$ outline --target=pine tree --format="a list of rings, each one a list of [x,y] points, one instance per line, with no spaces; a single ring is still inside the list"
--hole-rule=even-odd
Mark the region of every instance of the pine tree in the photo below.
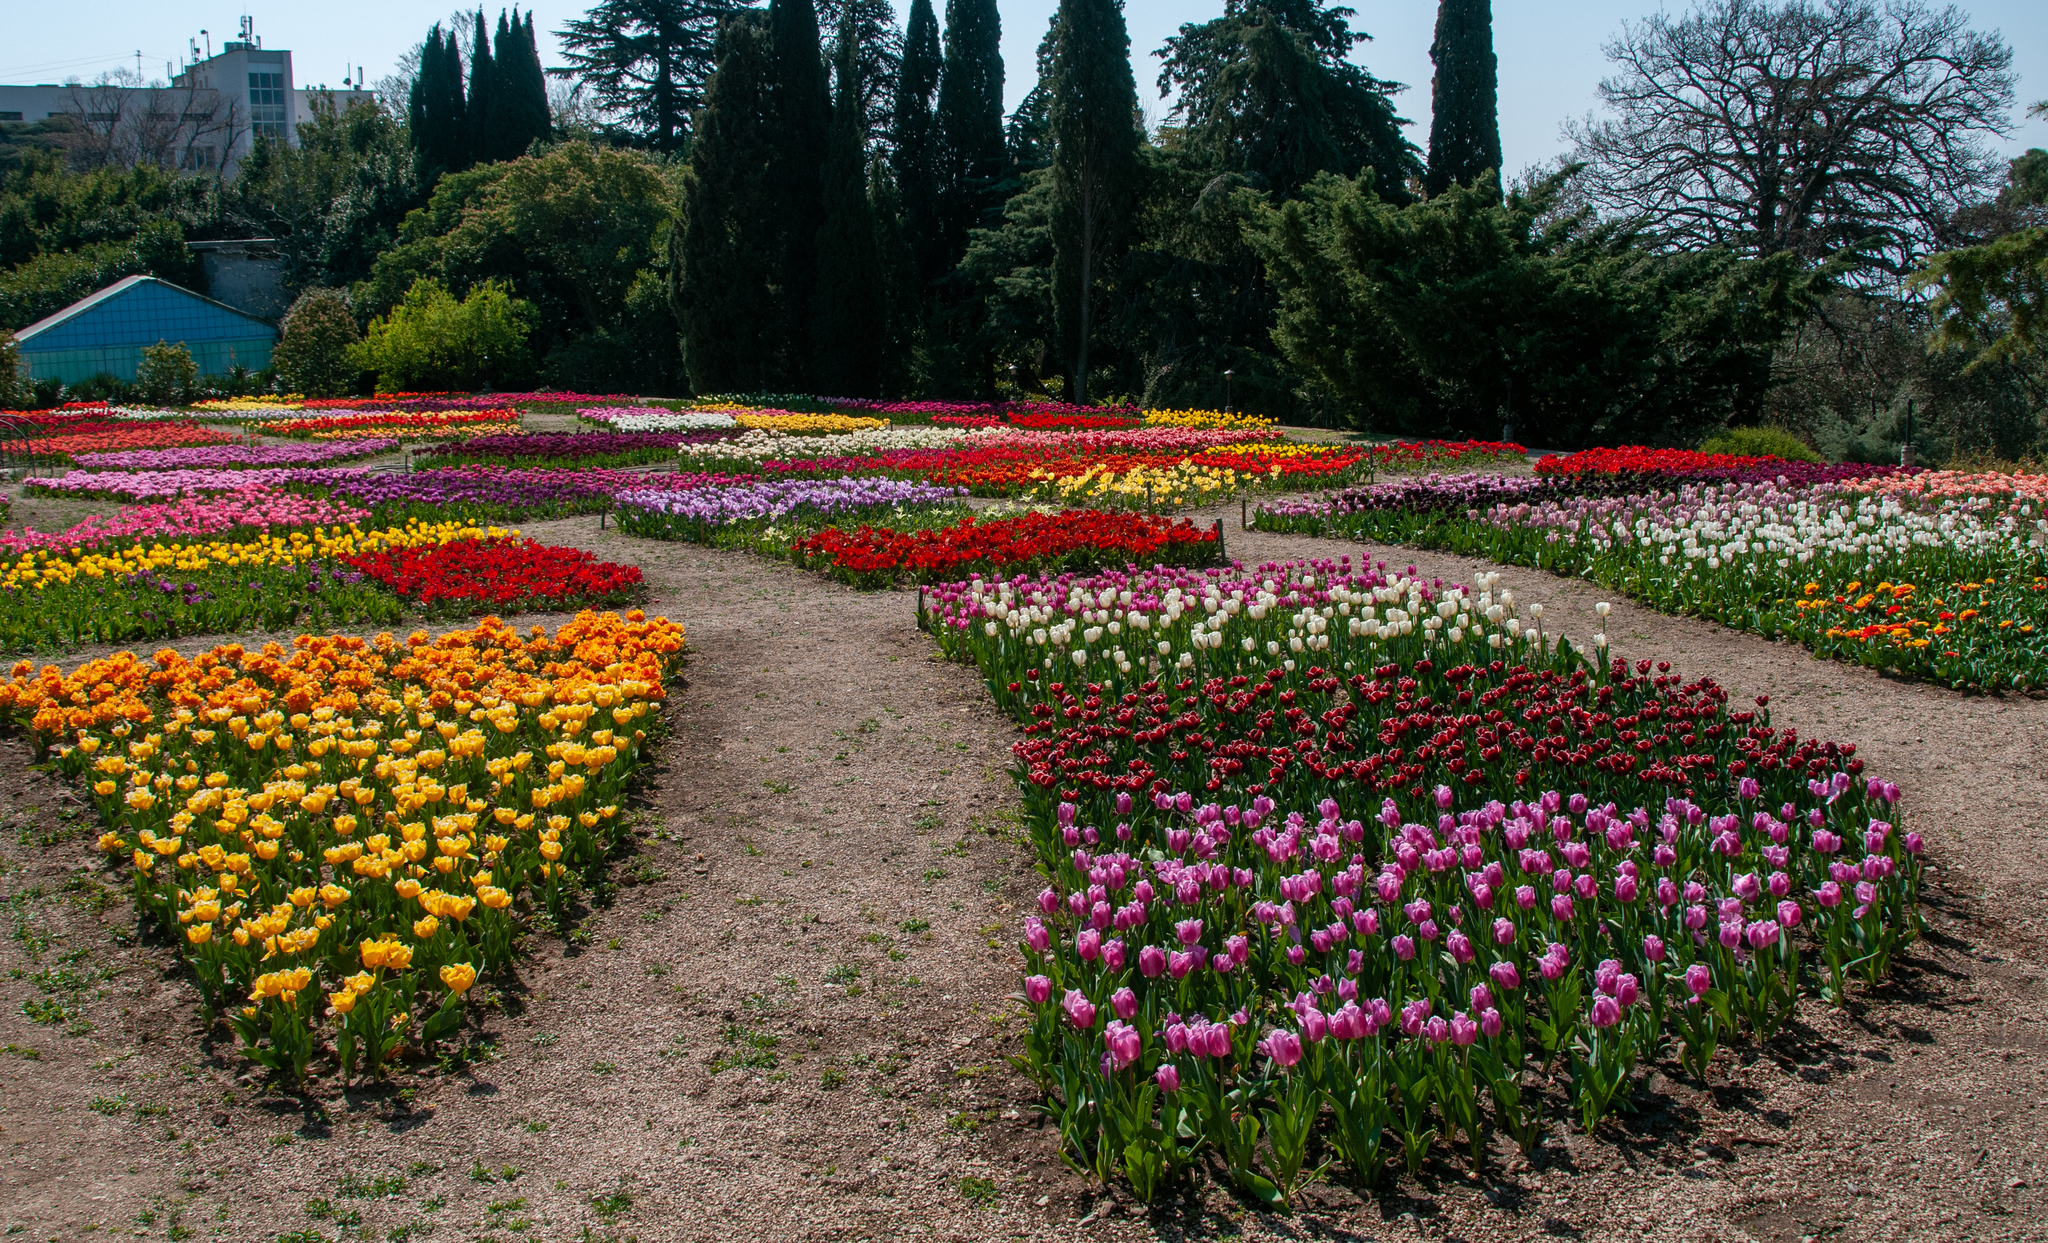
[[[887,320],[886,288],[867,182],[865,153],[866,99],[859,44],[851,20],[842,20],[836,42],[835,93],[829,136],[829,155],[824,171],[825,221],[817,236],[818,275],[812,313],[813,385],[822,394],[853,397],[879,397],[883,359],[879,346]]]
[[[817,240],[825,215],[823,169],[828,157],[831,104],[813,0],[771,0],[768,11],[771,46],[770,112],[776,137],[770,182],[782,242],[774,276],[792,325],[789,343],[792,388],[804,387],[810,318],[818,269]]]
[[[494,161],[492,134],[497,119],[499,83],[483,10],[479,9],[475,16],[475,27],[472,41],[466,116],[467,157],[464,166]]]
[[[1435,39],[1429,52],[1436,69],[1432,85],[1432,122],[1424,190],[1432,198],[1454,184],[1472,186],[1482,173],[1501,169],[1501,152],[1497,108],[1497,63],[1492,40],[1490,0],[1440,0]]]
[[[745,8],[735,0],[599,0],[583,18],[570,21],[559,33],[566,65],[550,72],[590,82],[599,105],[625,118],[659,152],[678,152],[687,147],[694,113],[704,104],[706,80],[713,71],[721,21]]]
[[[751,14],[729,19],[718,36],[715,70],[706,82],[703,109],[697,114],[689,168],[683,184],[679,247],[671,269],[671,305],[682,331],[686,368],[697,393],[788,391],[788,305],[774,285],[779,246],[775,201],[769,185],[777,136],[770,108],[772,77],[772,39],[763,19]]]
[[[898,79],[891,129],[891,164],[895,189],[902,203],[902,226],[922,283],[927,284],[942,275],[947,266],[939,234],[936,114],[934,110],[942,65],[937,24],[931,0],[913,0],[909,15],[902,66]]]
[[[846,27],[851,24],[850,36],[856,50],[857,68],[862,85],[863,144],[870,153],[881,148],[888,138],[904,51],[904,36],[890,0],[816,0],[820,30],[834,30],[833,40],[826,48],[828,63],[837,66],[840,40],[847,38]]]
[[[1007,171],[1003,125],[1003,64],[1000,52],[1000,18],[995,0],[947,0],[944,61],[938,98],[940,231],[945,269],[950,269],[965,254],[968,230],[988,223],[1001,205],[996,189]]]
[[[1127,34],[1119,0],[1061,0],[1054,49],[1047,115],[1053,144],[1053,305],[1058,351],[1068,372],[1070,400],[1086,402],[1090,348],[1096,327],[1097,286],[1110,277],[1128,246],[1129,227],[1140,189],[1138,109]]]

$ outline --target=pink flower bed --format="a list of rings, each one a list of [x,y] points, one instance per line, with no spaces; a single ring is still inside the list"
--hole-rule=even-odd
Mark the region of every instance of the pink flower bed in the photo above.
[[[367,519],[368,510],[284,492],[265,485],[256,485],[210,497],[191,497],[130,510],[112,517],[96,515],[62,532],[15,530],[0,532],[0,552],[14,554],[39,549],[87,549],[130,540],[180,539],[216,535],[238,528],[343,526]]]

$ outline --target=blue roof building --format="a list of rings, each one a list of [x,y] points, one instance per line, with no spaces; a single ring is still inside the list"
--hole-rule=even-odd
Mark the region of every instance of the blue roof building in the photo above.
[[[270,323],[176,285],[148,276],[129,276],[17,332],[22,361],[32,381],[54,379],[74,385],[104,372],[124,381],[133,381],[144,349],[160,342],[185,345],[202,375],[223,374],[236,364],[254,371],[268,367],[278,332]]]

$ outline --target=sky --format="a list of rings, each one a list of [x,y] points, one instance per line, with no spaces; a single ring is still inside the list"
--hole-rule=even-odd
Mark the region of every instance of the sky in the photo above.
[[[241,14],[251,14],[266,47],[290,49],[299,85],[338,85],[361,64],[373,84],[455,4],[453,0],[351,0],[344,4],[203,5],[185,0],[108,0],[83,8],[22,2],[6,18],[8,38],[0,47],[0,82],[12,84],[87,79],[123,64],[156,79],[206,28],[216,49],[235,34]],[[1601,47],[1627,22],[1657,11],[1660,0],[1495,0],[1494,13],[1504,162],[1511,175],[1565,151],[1560,126],[1597,108],[1597,84],[1608,68]],[[1354,0],[1353,26],[1373,36],[1354,56],[1377,76],[1409,85],[1395,100],[1418,147],[1427,147],[1430,67],[1428,54],[1437,6],[1430,0]],[[2040,0],[1967,0],[1961,5],[1979,29],[1999,29],[2013,47],[2020,89],[2013,134],[1998,146],[2008,155],[2048,143],[2048,120],[2024,118],[2025,104],[2048,98],[2048,4]],[[1140,98],[1156,121],[1165,115],[1155,87],[1159,63],[1152,54],[1180,24],[1219,15],[1223,0],[1125,0]],[[1058,0],[1003,0],[1006,105],[1014,108],[1034,82],[1036,48]],[[544,64],[561,63],[553,29],[583,11],[580,4],[543,5],[535,10]]]

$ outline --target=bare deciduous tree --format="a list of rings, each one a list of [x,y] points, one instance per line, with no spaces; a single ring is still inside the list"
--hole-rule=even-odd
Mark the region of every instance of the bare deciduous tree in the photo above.
[[[1917,0],[1706,0],[1681,18],[1658,15],[1626,26],[1605,51],[1620,70],[1599,85],[1607,115],[1569,126],[1592,198],[1605,211],[1636,217],[1681,245],[1725,244],[1750,254],[1792,251],[1817,259],[1852,253],[1865,271],[1900,272],[1941,243],[1956,209],[1994,187],[2002,168],[1985,139],[2006,133],[2014,88],[2011,50],[1998,35],[1974,32],[1960,9],[1933,9]]]

